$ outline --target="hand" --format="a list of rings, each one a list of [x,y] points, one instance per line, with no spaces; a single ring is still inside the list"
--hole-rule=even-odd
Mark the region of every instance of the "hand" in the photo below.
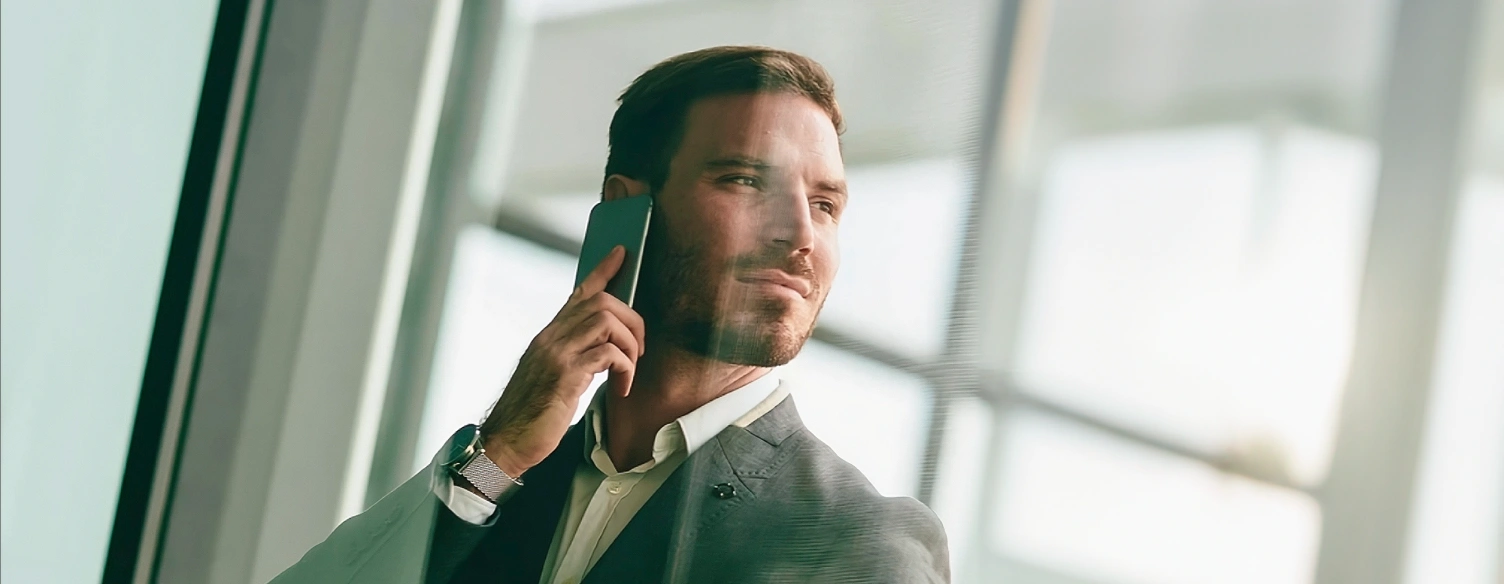
[[[555,317],[530,343],[502,394],[480,428],[486,454],[504,471],[515,478],[539,463],[556,449],[577,409],[579,400],[596,374],[610,369],[607,387],[622,398],[629,394],[637,360],[644,349],[644,328],[642,318],[626,304],[603,290],[624,262],[625,249],[618,245],[581,283]]]

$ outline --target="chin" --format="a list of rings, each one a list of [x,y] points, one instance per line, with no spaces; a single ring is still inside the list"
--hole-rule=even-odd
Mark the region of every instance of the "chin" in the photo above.
[[[777,367],[792,361],[799,353],[812,332],[813,326],[798,326],[784,320],[732,327],[718,331],[712,344],[716,359],[729,363],[762,367]]]
[[[792,361],[800,352],[812,333],[819,307],[775,297],[722,299],[719,310],[709,308],[713,304],[682,296],[662,308],[662,318],[645,318],[654,333],[693,354],[726,363],[759,367],[777,367]],[[702,298],[718,296],[706,293]]]

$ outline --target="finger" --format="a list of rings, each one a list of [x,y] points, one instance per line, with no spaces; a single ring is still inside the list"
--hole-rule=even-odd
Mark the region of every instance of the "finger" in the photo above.
[[[575,293],[580,298],[589,298],[603,291],[611,279],[619,270],[625,259],[625,248],[617,244],[607,255],[585,278]]]
[[[622,374],[612,371],[608,376],[607,385],[612,394],[623,398],[628,397],[632,384],[635,373],[626,373]]]
[[[641,346],[629,328],[616,317],[614,313],[607,310],[601,310],[579,323],[564,345],[564,350],[569,353],[582,353],[600,344],[607,343],[617,346],[624,355],[628,355],[634,362],[641,351]]]
[[[582,334],[597,332],[589,328],[599,313],[610,313],[626,327],[626,335],[635,340],[635,346],[622,345],[623,350],[635,359],[645,351],[645,327],[641,316],[623,302],[609,293],[602,291],[587,299],[572,298],[548,326],[535,337],[534,344],[553,345],[559,343],[570,345],[570,340]],[[572,352],[582,351],[608,339],[597,339],[584,344],[573,344]]]
[[[594,300],[600,303],[602,307],[616,317],[627,329],[636,341],[638,351],[634,353],[628,352],[635,358],[640,357],[645,350],[645,327],[642,316],[624,302],[608,293],[597,294],[598,298]]]
[[[615,345],[607,343],[599,345],[581,354],[578,363],[593,374],[609,370],[608,382],[613,392],[624,397],[629,390],[635,371],[635,366],[632,360]]]

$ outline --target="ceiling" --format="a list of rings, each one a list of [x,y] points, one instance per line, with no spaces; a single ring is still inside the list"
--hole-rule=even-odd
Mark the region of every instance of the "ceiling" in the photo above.
[[[999,2],[988,0],[672,0],[654,2],[611,0],[594,12],[577,7],[537,22],[524,74],[506,196],[597,191],[605,157],[607,129],[617,95],[641,71],[674,54],[720,44],[764,44],[797,51],[821,61],[834,76],[848,127],[844,140],[849,165],[964,155],[975,147]],[[1252,119],[1271,110],[1288,110],[1304,121],[1362,132],[1371,120],[1376,80],[1381,76],[1391,0],[1054,0],[1050,6],[1038,100],[1041,120],[1082,126],[1173,125],[1207,120]]]

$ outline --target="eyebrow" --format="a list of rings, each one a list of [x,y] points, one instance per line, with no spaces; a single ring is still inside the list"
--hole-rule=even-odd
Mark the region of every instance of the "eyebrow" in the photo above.
[[[818,190],[839,194],[843,199],[848,196],[847,184],[844,180],[834,181],[823,180],[817,182],[815,186]]]
[[[707,161],[703,166],[706,170],[732,168],[751,168],[756,170],[763,171],[770,169],[773,165],[763,160],[751,157],[741,156],[728,156]]]

